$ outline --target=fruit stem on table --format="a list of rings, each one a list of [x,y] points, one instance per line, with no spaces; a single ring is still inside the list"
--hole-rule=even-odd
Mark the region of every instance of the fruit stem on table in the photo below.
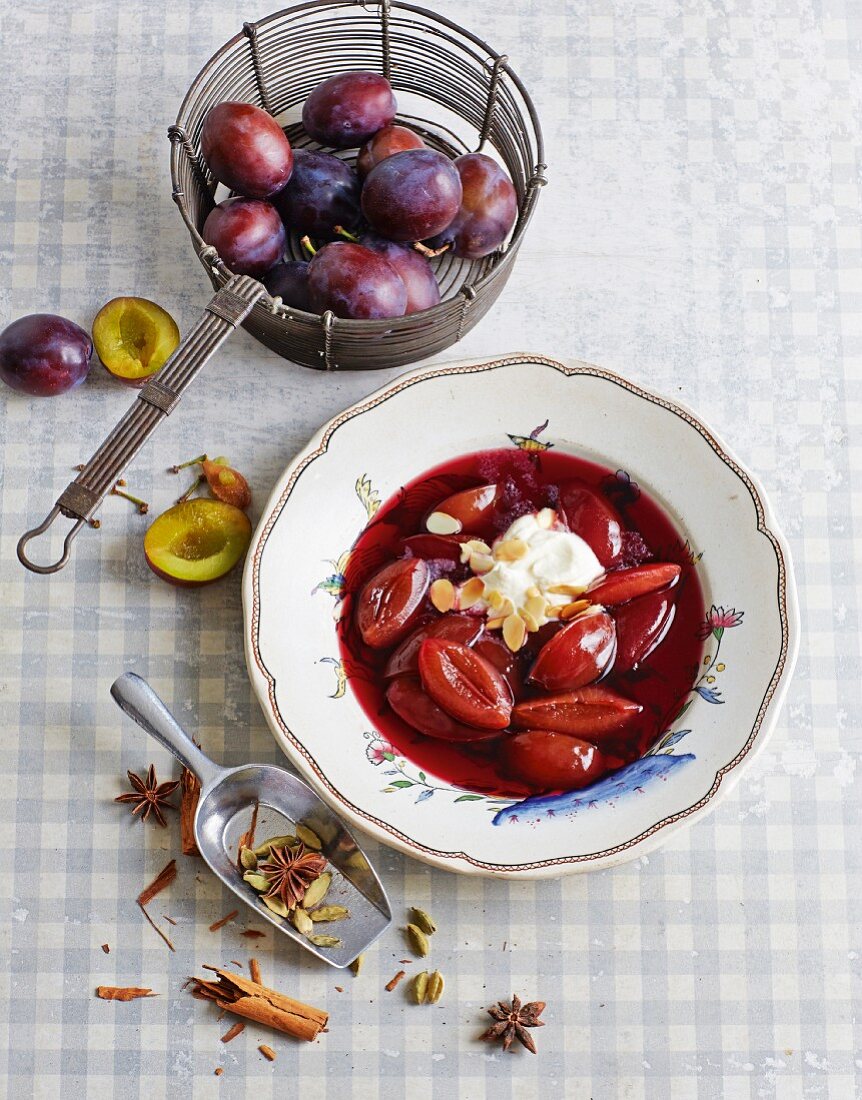
[[[177,504],[183,503],[189,500],[193,494],[201,485],[205,483],[206,479],[205,475],[200,474],[183,494],[176,501]]]
[[[180,464],[175,465],[168,467],[168,473],[177,474],[183,469],[195,465],[199,465],[206,461],[208,456],[206,453]]]

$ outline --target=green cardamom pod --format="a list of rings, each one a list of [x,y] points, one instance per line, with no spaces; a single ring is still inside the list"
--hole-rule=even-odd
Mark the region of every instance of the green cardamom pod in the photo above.
[[[308,886],[302,900],[302,905],[304,909],[309,909],[318,904],[323,900],[330,887],[333,875],[329,872],[324,872]]]
[[[289,911],[286,905],[280,898],[263,896],[262,900],[267,907],[278,916],[285,918],[289,916]]]
[[[410,990],[413,1001],[420,1006],[425,1002],[428,988],[429,978],[427,971],[423,971],[416,974],[411,984]]]
[[[411,923],[406,926],[406,933],[409,944],[414,953],[420,957],[424,957],[428,955],[430,948],[429,942],[426,934],[415,924]]]
[[[314,926],[312,920],[306,912],[301,908],[297,908],[293,911],[291,919],[294,926],[302,935],[308,936],[314,932]]]
[[[329,906],[324,906],[311,912],[310,915],[312,921],[321,922],[339,921],[350,917],[350,912],[346,907],[338,905],[331,905]]]
[[[240,851],[240,861],[243,868],[247,870],[256,870],[257,866],[257,858],[253,850],[247,847],[243,847]]]
[[[436,1004],[441,998],[444,987],[444,983],[443,978],[439,971],[435,971],[429,976],[427,987],[427,1003]]]
[[[322,842],[317,833],[302,823],[297,823],[295,827],[297,836],[306,846],[319,851],[322,847]]]
[[[329,947],[333,948],[342,946],[342,942],[338,937],[327,935],[312,935],[307,937],[310,942],[319,947]]]
[[[265,892],[269,890],[271,885],[266,877],[253,871],[249,870],[244,873],[243,879],[258,892]]]
[[[362,967],[364,959],[364,953],[360,953],[353,961],[350,965],[350,968],[356,977],[358,976]]]
[[[297,836],[290,834],[288,835],[282,835],[270,838],[254,849],[255,856],[260,859],[269,855],[271,848],[278,847],[291,847],[297,843]]]
[[[429,935],[435,934],[437,926],[429,914],[421,908],[416,907],[412,907],[410,911],[412,916],[413,923],[419,927],[424,932]]]

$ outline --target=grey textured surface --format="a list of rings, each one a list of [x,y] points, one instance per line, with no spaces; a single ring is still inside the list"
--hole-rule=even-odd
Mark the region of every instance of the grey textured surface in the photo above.
[[[131,398],[97,366],[82,390],[49,402],[0,394],[0,712],[2,931],[0,1094],[12,1097],[431,1097],[755,1098],[847,1100],[860,1094],[860,719],[859,578],[862,283],[859,153],[862,23],[850,0],[534,0],[435,5],[505,48],[537,99],[548,143],[549,183],[506,294],[455,353],[465,357],[525,350],[592,360],[694,405],[762,478],[793,546],[804,624],[803,651],[783,719],[768,750],[712,817],[676,837],[662,853],[614,871],[532,885],[473,881],[436,872],[372,844],[395,904],[424,903],[439,919],[433,961],[448,977],[444,1003],[416,1010],[382,988],[405,953],[396,933],[372,954],[360,979],[336,977],[268,937],[257,950],[266,979],[332,1013],[330,1034],[306,1049],[284,1041],[272,1066],[257,1054],[258,1028],[222,1048],[214,1012],[179,989],[198,967],[250,954],[233,925],[214,936],[206,927],[233,906],[213,878],[183,860],[178,883],[152,906],[177,918],[172,956],[139,917],[132,900],[176,848],[176,833],[133,825],[112,802],[126,768],[171,762],[115,711],[107,686],[124,667],[144,673],[217,760],[278,759],[244,672],[238,580],[188,593],[158,583],[142,561],[143,520],[117,499],[105,505],[102,530],[81,535],[74,563],[53,581],[26,575],[15,560],[14,547]],[[133,292],[157,299],[188,329],[208,289],[170,200],[165,131],[193,74],[225,37],[269,9],[258,2],[22,2],[0,8],[0,323],[31,311],[58,311],[85,325],[108,297]],[[325,419],[394,375],[324,377],[283,363],[241,332],[211,365],[130,471],[129,484],[161,511],[177,493],[164,467],[204,450],[228,454],[250,479],[260,506],[284,463]],[[538,1056],[498,1053],[476,1042],[484,1005],[512,991],[549,1001]],[[95,1000],[98,983],[151,985],[161,997],[123,1006]]]

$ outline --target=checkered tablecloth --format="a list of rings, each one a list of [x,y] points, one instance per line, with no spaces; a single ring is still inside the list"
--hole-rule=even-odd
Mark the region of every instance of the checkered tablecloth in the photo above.
[[[127,768],[173,773],[172,761],[117,712],[107,687],[124,668],[144,673],[213,756],[229,764],[280,759],[245,677],[238,578],[192,593],[160,584],[143,564],[144,519],[118,498],[107,501],[100,531],[81,534],[71,566],[51,580],[24,573],[14,547],[127,405],[131,395],[96,365],[83,389],[47,402],[0,393],[0,909],[0,1095],[15,1100],[191,1097],[424,1098],[726,1100],[858,1097],[862,1095],[860,729],[859,556],[862,551],[860,153],[862,18],[853,0],[478,0],[435,4],[506,50],[536,97],[548,144],[549,185],[505,295],[456,353],[472,357],[524,350],[591,360],[692,404],[762,478],[793,548],[804,623],[803,654],[772,744],[711,817],[680,833],[662,852],[616,870],[533,884],[452,877],[369,843],[400,917],[404,904],[424,904],[439,921],[432,962],[446,974],[446,997],[435,1009],[417,1009],[382,988],[406,953],[396,931],[371,952],[361,977],[340,976],[269,936],[253,947],[271,984],[332,1013],[330,1032],[313,1046],[272,1039],[255,1026],[224,1047],[215,1011],[180,990],[185,975],[252,954],[237,922],[214,934],[207,926],[233,907],[232,898],[194,861],[181,857],[178,881],[150,907],[175,919],[173,955],[142,920],[133,899],[178,847],[177,829],[142,828],[112,802]],[[187,330],[209,292],[170,198],[166,129],[193,74],[223,40],[269,9],[259,0],[9,0],[0,7],[0,325],[26,312],[57,311],[87,326],[107,298],[133,292],[159,300]],[[394,375],[327,376],[289,366],[240,332],[214,361],[128,473],[130,487],[162,510],[178,493],[165,467],[205,450],[229,455],[251,480],[259,507],[286,461],[325,419]],[[512,992],[548,1001],[537,1055],[503,1053],[477,1041],[485,1006]],[[120,1005],[95,999],[97,984],[149,985],[159,997]],[[272,1065],[256,1051],[269,1038],[279,1053]]]

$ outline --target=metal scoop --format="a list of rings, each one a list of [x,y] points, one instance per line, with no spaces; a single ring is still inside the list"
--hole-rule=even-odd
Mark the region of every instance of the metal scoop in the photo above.
[[[120,708],[200,779],[202,786],[193,829],[200,853],[219,879],[262,918],[319,958],[338,968],[345,968],[386,930],[392,919],[389,903],[375,870],[341,821],[304,782],[283,768],[271,765],[252,764],[229,769],[220,768],[202,753],[182,729],[150,685],[138,675],[127,671],[114,682],[110,692]],[[251,886],[244,882],[237,863],[239,840],[249,827],[256,803],[258,807],[256,842],[293,833],[295,824],[300,822],[315,832],[322,842],[322,852],[330,864],[334,876],[325,903],[342,905],[349,909],[350,917],[335,923],[319,923],[314,931],[340,938],[341,947],[319,948],[294,929],[292,925],[271,913]]]

